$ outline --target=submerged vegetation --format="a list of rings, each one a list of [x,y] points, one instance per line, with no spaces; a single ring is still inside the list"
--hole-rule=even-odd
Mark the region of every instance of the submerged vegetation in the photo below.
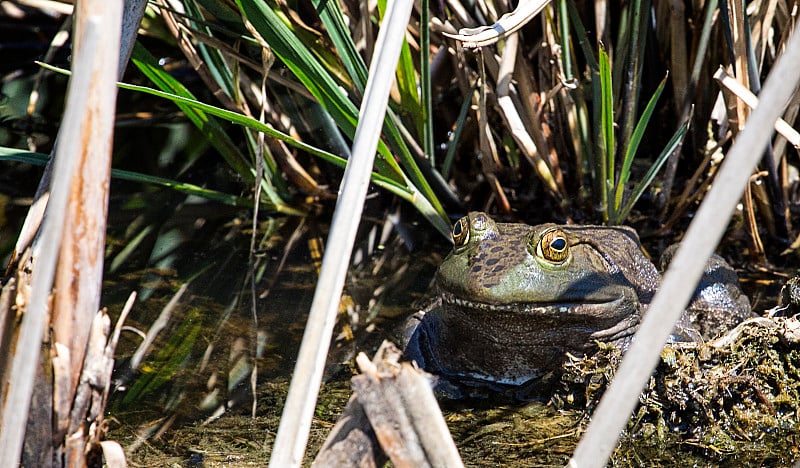
[[[416,5],[406,34],[375,160],[359,246],[342,304],[330,375],[342,369],[356,346],[372,342],[414,298],[424,293],[436,262],[418,247],[435,238],[435,251],[446,252],[450,221],[471,210],[487,211],[503,221],[632,224],[653,254],[678,238],[712,184],[728,149],[751,113],[731,79],[757,95],[794,26],[798,3],[790,0],[739,2],[722,1],[542,2],[539,15],[521,18],[512,2],[422,1]],[[202,375],[203,418],[259,395],[259,383],[288,372],[308,306],[313,273],[299,264],[316,262],[355,132],[372,55],[387,1],[157,0],[148,5],[131,61],[119,85],[106,262],[107,281],[104,302],[114,313],[131,288],[158,304],[175,294],[181,314],[135,307],[130,321],[144,338],[121,339],[125,363],[117,366],[119,393],[113,403],[120,411],[150,397],[177,415],[202,399],[175,387],[196,373]],[[797,418],[796,342],[753,325],[744,329],[737,350],[707,346],[669,351],[629,428],[637,440],[662,444],[653,434],[682,432],[679,442],[719,460],[771,437],[796,440]],[[60,121],[70,52],[70,2],[36,7],[2,3],[2,21],[20,35],[3,34],[2,43],[15,51],[4,64],[0,113],[0,156],[4,169],[2,255],[11,257],[24,208],[56,138],[53,122]],[[797,91],[785,110],[783,132],[774,138],[752,178],[720,249],[741,271],[758,310],[770,306],[775,282],[794,274],[800,239],[797,228],[800,138],[793,132],[800,104]],[[584,399],[591,408],[613,371],[617,356],[602,354],[574,363],[574,386],[553,401],[568,405]],[[478,48],[456,39],[461,30],[499,22],[520,28]],[[561,429],[577,441],[579,416],[534,440],[506,442],[547,448]],[[720,379],[718,366],[746,371]],[[553,459],[562,464],[569,449],[559,447]],[[207,366],[212,356],[231,368]],[[160,428],[167,431],[176,420],[168,418]]]

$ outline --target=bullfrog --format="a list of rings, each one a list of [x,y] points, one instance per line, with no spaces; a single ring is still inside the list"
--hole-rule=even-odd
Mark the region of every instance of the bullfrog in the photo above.
[[[546,373],[558,372],[569,353],[578,356],[592,350],[598,341],[610,343],[625,351],[660,282],[660,273],[644,253],[637,234],[632,228],[576,225],[498,223],[483,212],[472,212],[456,222],[452,230],[453,249],[438,268],[435,279],[439,302],[438,306],[414,316],[407,325],[405,354],[422,368],[439,376],[439,389],[452,396],[463,396],[463,386],[502,389],[526,386]],[[749,302],[739,288],[735,271],[720,257],[714,256],[708,262],[705,274],[690,304],[671,336],[671,341],[692,341],[710,337],[724,331],[752,315]]]

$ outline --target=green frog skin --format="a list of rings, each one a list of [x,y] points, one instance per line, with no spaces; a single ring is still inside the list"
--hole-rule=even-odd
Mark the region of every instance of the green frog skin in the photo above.
[[[436,283],[441,304],[430,312],[418,314],[407,323],[406,356],[447,383],[504,388],[522,386],[536,380],[545,373],[559,370],[568,353],[582,355],[596,346],[596,341],[609,342],[626,349],[660,282],[660,273],[642,251],[638,236],[632,228],[547,224],[535,226],[495,222],[485,213],[473,212],[457,221],[452,230],[454,248],[437,270]],[[735,273],[720,257],[714,255],[708,264],[706,273],[689,307],[673,333],[672,341],[696,340],[723,332],[751,315],[749,301],[740,291]]]

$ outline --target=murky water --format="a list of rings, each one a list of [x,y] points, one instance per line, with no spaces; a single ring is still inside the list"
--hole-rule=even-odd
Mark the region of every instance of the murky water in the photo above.
[[[118,305],[130,290],[146,291],[146,298],[137,304],[127,323],[144,333],[164,312],[164,308],[183,283],[182,271],[197,271],[135,374],[123,370],[143,338],[133,331],[126,332],[120,345],[119,388],[109,407],[110,436],[128,447],[131,462],[149,466],[263,466],[269,458],[316,278],[312,254],[314,237],[303,233],[288,251],[282,247],[299,226],[286,223],[278,226],[260,253],[263,263],[247,270],[249,238],[244,229],[235,229],[208,254],[194,256],[203,267],[177,262],[170,268],[110,276],[104,301]],[[371,354],[383,338],[390,335],[400,316],[413,310],[414,304],[424,298],[438,260],[435,253],[447,251],[443,244],[411,256],[394,241],[373,252],[352,270],[329,361],[328,378],[321,391],[307,453],[309,463],[349,398],[350,360],[358,350]],[[495,401],[442,401],[445,418],[467,466],[564,466],[574,449],[588,420],[583,402],[587,387],[562,385],[553,401],[514,403]],[[611,463],[616,466],[789,466],[797,457],[797,414],[782,414],[781,424],[767,425],[765,420],[745,428],[736,412],[749,411],[753,406],[733,404],[721,407],[732,414],[719,415],[725,430],[702,429],[692,433],[677,425],[666,424],[654,408],[667,404],[655,388],[643,398],[650,403],[637,412]],[[779,380],[773,379],[759,390],[764,398]],[[789,412],[793,406],[773,404],[774,411]],[[251,379],[255,372],[255,393],[251,393]],[[708,400],[709,412],[718,407]]]

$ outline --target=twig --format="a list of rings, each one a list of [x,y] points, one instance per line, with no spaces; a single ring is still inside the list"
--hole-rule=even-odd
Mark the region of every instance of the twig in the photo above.
[[[464,467],[431,388],[430,376],[406,362],[400,363],[401,353],[391,342],[385,341],[371,362],[363,352],[356,359],[362,373],[352,379],[354,394],[326,441],[312,466],[383,466],[385,455],[389,456],[394,466],[423,467]]]
[[[129,363],[129,369],[134,372],[139,366],[160,332],[166,327],[170,320],[173,312],[187,289],[189,283],[184,283],[174,295],[162,310],[158,317],[149,328],[144,338],[132,356]]]
[[[726,73],[723,67],[720,67],[714,75],[714,79],[744,102],[749,107],[755,109],[759,104],[759,99],[738,81]],[[797,149],[800,149],[800,134],[791,125],[781,118],[776,120],[774,127],[775,130]]]
[[[473,28],[464,28],[460,29],[458,34],[443,33],[444,35],[458,41],[460,41],[465,48],[477,48],[491,45],[515,32],[521,28],[537,15],[551,0],[529,0],[520,2],[517,8],[511,12],[505,14],[499,18],[497,22],[492,25]]]

